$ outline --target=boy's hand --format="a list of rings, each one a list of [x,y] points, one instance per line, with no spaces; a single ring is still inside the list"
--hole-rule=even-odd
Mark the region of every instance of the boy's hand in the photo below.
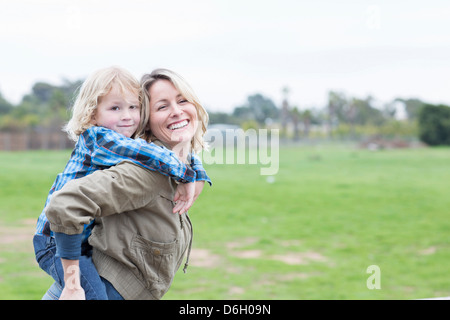
[[[194,201],[195,191],[196,191],[195,184],[196,183],[182,183],[177,186],[177,189],[174,197],[174,201],[177,203],[173,209],[173,213],[177,213],[177,211],[180,215],[188,211],[189,209],[192,205]]]
[[[61,261],[63,267],[64,273],[64,283],[65,285],[61,294],[59,300],[85,300],[85,292],[80,283],[80,275],[79,260],[68,260],[62,258]]]
[[[63,290],[59,299],[60,300],[86,300],[85,296],[85,292],[83,288],[75,289],[69,289],[65,286]]]

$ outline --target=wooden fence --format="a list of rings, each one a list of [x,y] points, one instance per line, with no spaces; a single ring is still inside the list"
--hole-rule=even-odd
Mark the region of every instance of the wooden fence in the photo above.
[[[28,130],[21,132],[0,132],[0,151],[7,151],[34,150],[43,149],[69,149],[74,147],[74,142],[69,139],[66,133],[60,131],[39,129],[41,130]]]

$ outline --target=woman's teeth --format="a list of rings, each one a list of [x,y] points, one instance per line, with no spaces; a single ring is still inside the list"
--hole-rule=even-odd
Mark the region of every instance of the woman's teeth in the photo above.
[[[174,130],[184,127],[188,125],[188,121],[186,120],[180,122],[179,123],[173,124],[168,127],[169,129]]]

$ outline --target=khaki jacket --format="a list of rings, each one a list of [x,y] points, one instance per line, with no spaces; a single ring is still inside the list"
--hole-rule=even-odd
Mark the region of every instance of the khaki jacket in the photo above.
[[[88,176],[68,182],[61,190],[54,193],[46,212],[52,231],[70,234],[82,234],[84,225],[95,219],[95,226],[88,241],[93,247],[93,260],[100,275],[109,281],[125,299],[160,299],[168,290],[186,252],[190,250],[192,239],[192,224],[187,214],[180,215],[172,213],[176,184],[172,179],[157,172],[151,171],[126,161],[108,169],[97,171]],[[188,252],[186,267],[189,258]]]

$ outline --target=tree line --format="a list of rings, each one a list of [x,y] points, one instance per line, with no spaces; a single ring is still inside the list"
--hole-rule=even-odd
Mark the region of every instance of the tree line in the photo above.
[[[19,104],[13,105],[0,94],[0,131],[18,132],[38,128],[59,128],[70,119],[70,108],[73,102],[75,92],[81,85],[83,81],[71,81],[63,79],[63,85],[57,86],[42,82],[38,82],[33,85],[30,93],[24,96]]]
[[[288,101],[289,88],[283,88],[284,99],[278,108],[273,101],[259,93],[248,97],[246,103],[237,107],[230,113],[217,112],[210,114],[210,123],[227,123],[241,126],[245,129],[250,127],[257,128],[266,127],[274,124],[280,128],[282,136],[296,140],[313,136],[340,139],[353,139],[376,138],[393,139],[397,138],[410,140],[419,138],[423,142],[429,145],[450,145],[450,107],[445,105],[433,105],[415,98],[396,98],[389,102],[380,105],[373,96],[363,98],[348,96],[341,92],[331,90],[328,94],[328,101],[326,105],[319,108],[301,108]],[[400,119],[397,113],[402,109],[404,113]],[[312,132],[312,128],[316,128],[316,132]]]
[[[430,145],[450,145],[450,107],[445,105],[435,105],[413,98],[408,99],[398,98],[381,105],[374,97],[368,96],[364,98],[348,96],[340,91],[329,91],[327,105],[316,108],[303,108],[289,101],[289,88],[285,87],[282,91],[284,98],[280,105],[275,104],[271,99],[259,93],[248,96],[244,104],[234,107],[233,112],[210,112],[210,124],[227,124],[238,125],[244,129],[253,128],[279,128],[282,137],[295,140],[317,137],[336,139],[345,138],[360,139],[370,137],[397,138],[417,138]],[[0,131],[17,132],[39,128],[52,128],[60,130],[63,124],[70,119],[70,109],[77,91],[83,80],[71,81],[63,79],[62,84],[57,86],[42,82],[38,82],[33,85],[29,94],[24,95],[20,103],[13,105],[0,94]],[[398,119],[397,114],[399,104],[404,109],[404,115],[403,119]]]

